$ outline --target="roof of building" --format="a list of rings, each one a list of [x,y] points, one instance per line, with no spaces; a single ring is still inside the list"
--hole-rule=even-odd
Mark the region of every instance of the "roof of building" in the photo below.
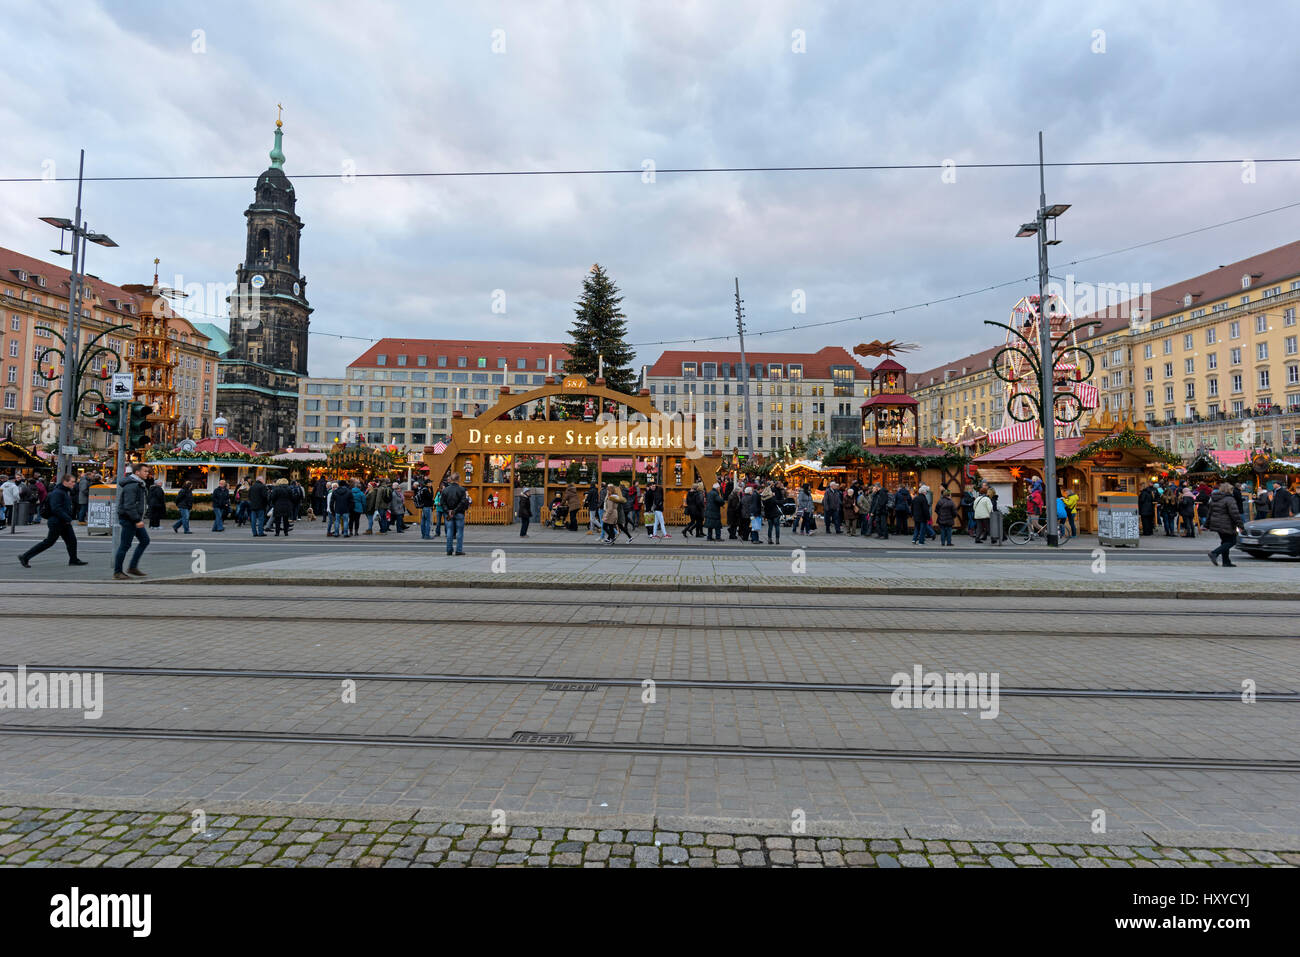
[[[802,364],[802,378],[807,379],[831,379],[831,366],[849,366],[854,368],[856,377],[868,377],[871,372],[843,347],[827,346],[813,353],[773,352],[769,353],[746,351],[746,361],[751,367],[759,366],[766,372],[768,364]],[[682,362],[711,362],[741,365],[740,352],[674,350],[665,352],[646,371],[647,376],[680,377]]]
[[[397,368],[396,356],[403,355],[407,357],[406,369],[419,367],[418,356],[426,356],[425,368],[437,368],[437,356],[444,356],[447,360],[446,368],[455,368],[455,359],[462,356],[470,363],[476,363],[480,357],[488,362],[487,368],[496,368],[496,359],[506,359],[512,369],[517,359],[567,361],[569,354],[567,344],[554,342],[520,342],[444,339],[421,339],[383,338],[350,364],[347,368]],[[386,364],[381,367],[376,359],[380,354],[386,357]],[[529,363],[529,368],[534,371],[535,361]],[[476,364],[468,364],[466,368],[477,368]]]
[[[7,286],[26,288],[39,295],[58,296],[66,300],[69,293],[70,273],[68,266],[43,261],[0,246],[0,282]],[[118,313],[124,316],[139,316],[140,298],[120,287],[106,282],[92,275],[85,275],[82,280],[100,301],[100,306],[104,311]],[[123,310],[122,304],[132,305],[132,311]],[[18,271],[28,274],[25,280],[19,278]],[[39,284],[37,277],[45,278],[45,287]]]
[[[972,461],[976,463],[991,463],[1021,461],[1042,461],[1044,457],[1044,443],[1041,439],[1020,441],[995,449],[976,457]],[[1071,436],[1057,439],[1055,443],[1055,453],[1058,458],[1068,457],[1077,453],[1084,444],[1082,436]]]
[[[918,399],[903,393],[878,393],[868,398],[861,404],[860,408],[866,408],[876,406],[913,406],[918,405]]]
[[[906,368],[892,358],[886,358],[877,365],[872,371],[877,374],[885,372],[905,372]]]
[[[191,325],[199,332],[209,338],[209,347],[220,356],[224,356],[231,349],[227,332],[216,325],[212,323],[191,321]]]
[[[1110,333],[1128,326],[1134,307],[1138,308],[1144,320],[1157,319],[1275,283],[1280,280],[1300,276],[1300,240],[1154,290],[1150,295],[1149,305],[1140,297],[1076,318],[1076,323],[1098,321],[1102,325],[1088,333],[1089,337]],[[945,373],[950,373],[949,378],[961,376],[963,367],[967,373],[988,368],[994,356],[1004,345],[998,345],[915,374],[913,385],[918,389],[944,381]],[[1242,288],[1242,276],[1250,275],[1252,280],[1248,290]],[[1192,296],[1190,307],[1184,304],[1188,295]]]
[[[237,441],[224,437],[209,437],[196,442],[194,451],[213,455],[220,454],[235,454],[252,456],[257,455],[250,448]]]

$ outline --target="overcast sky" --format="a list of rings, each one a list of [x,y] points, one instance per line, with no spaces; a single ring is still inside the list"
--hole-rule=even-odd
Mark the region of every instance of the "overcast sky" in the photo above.
[[[300,253],[312,305],[311,374],[336,376],[368,343],[325,335],[564,340],[585,270],[600,261],[622,289],[638,362],[653,363],[669,340],[734,333],[733,277],[740,276],[753,349],[806,351],[888,337],[922,344],[904,363],[918,370],[994,344],[983,319],[1003,320],[1029,283],[893,316],[761,337],[752,333],[888,310],[1036,273],[1034,242],[1012,237],[1038,206],[1037,169],[963,170],[963,163],[1036,161],[1038,130],[1044,130],[1048,161],[1297,157],[1293,112],[1300,67],[1284,43],[1300,26],[1295,3],[990,3],[890,4],[769,2],[655,3],[119,2],[0,0],[9,40],[0,63],[0,177],[71,175],[74,183],[0,183],[0,244],[46,259],[57,237],[35,218],[73,213],[77,149],[87,149],[87,175],[245,175],[241,180],[88,183],[85,215],[122,248],[92,251],[88,270],[113,283],[148,282],[158,255],[164,282],[230,283],[244,250],[244,211],[271,146],[277,103],[284,103],[286,172],[294,181],[305,226]],[[1048,201],[1074,204],[1061,221],[1052,271],[1081,281],[1165,284],[1297,239],[1295,209],[1071,268],[1065,263],[1300,200],[1300,169],[1260,164],[1250,184],[1236,165],[1048,169]],[[942,163],[956,161],[954,184],[935,171],[758,172],[596,176],[351,179],[344,172],[478,171],[679,167]],[[506,313],[492,312],[494,290],[504,290]],[[806,296],[806,313],[791,311],[797,289]]]

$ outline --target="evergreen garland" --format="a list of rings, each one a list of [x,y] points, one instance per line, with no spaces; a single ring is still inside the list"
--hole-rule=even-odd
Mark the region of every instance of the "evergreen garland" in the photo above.
[[[1090,457],[1100,451],[1129,450],[1137,449],[1146,451],[1160,461],[1170,464],[1176,465],[1181,463],[1181,458],[1152,443],[1129,427],[1120,432],[1110,435],[1084,446],[1073,455],[1063,459],[1058,459],[1059,465],[1070,465]]]
[[[882,466],[894,471],[920,471],[927,468],[939,468],[950,469],[965,466],[971,459],[964,451],[945,451],[942,455],[927,456],[898,453],[878,455],[851,440],[843,440],[826,452],[822,459],[823,465],[832,466],[853,462],[866,466]]]

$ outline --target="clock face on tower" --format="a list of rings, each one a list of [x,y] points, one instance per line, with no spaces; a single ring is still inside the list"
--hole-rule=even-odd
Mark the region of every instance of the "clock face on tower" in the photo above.
[[[266,277],[260,274],[256,274],[251,277],[250,284],[255,289],[260,289],[266,284]]]
[[[301,291],[300,283],[294,281],[293,286],[293,294],[296,296],[300,295]]]

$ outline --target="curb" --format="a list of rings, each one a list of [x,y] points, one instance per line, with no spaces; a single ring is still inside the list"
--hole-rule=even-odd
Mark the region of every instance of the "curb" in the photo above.
[[[1300,849],[1300,833],[1184,831],[1127,828],[1094,835],[1088,822],[1081,822],[1078,830],[1056,827],[969,826],[924,824],[891,824],[828,820],[809,820],[803,833],[791,834],[789,819],[763,819],[616,813],[605,814],[507,811],[509,826],[550,827],[718,833],[737,835],[931,840],[1103,845],[1134,847],[1229,848],[1291,852]],[[88,795],[84,796],[36,794],[0,790],[0,805],[7,806],[188,815],[200,807],[209,817],[230,814],[298,818],[455,823],[470,826],[493,825],[492,811],[394,805],[341,805],[263,801],[210,801],[175,798],[165,800]]]

